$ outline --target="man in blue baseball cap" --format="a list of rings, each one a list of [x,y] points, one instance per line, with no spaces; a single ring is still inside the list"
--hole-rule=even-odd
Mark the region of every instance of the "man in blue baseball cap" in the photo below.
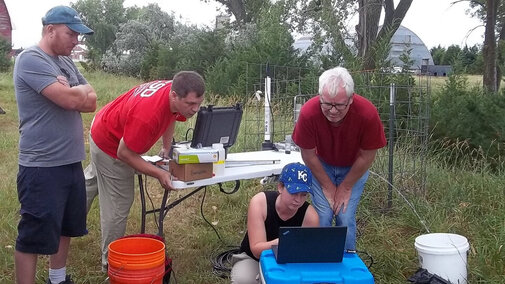
[[[84,146],[83,127],[81,112],[95,112],[97,99],[95,91],[79,71],[69,56],[76,45],[80,34],[93,34],[92,30],[83,24],[77,12],[70,7],[58,6],[48,11],[42,20],[43,26],[42,37],[38,45],[27,48],[16,59],[13,75],[15,92],[19,117],[19,170],[17,180],[17,187],[21,218],[18,225],[18,235],[16,240],[15,265],[17,283],[34,283],[38,254],[49,255],[49,278],[47,284],[69,284],[74,283],[66,273],[66,264],[71,238],[86,235],[86,202],[85,181],[81,163],[86,158]]]
[[[315,227],[319,226],[319,219],[317,213],[313,207],[307,202],[307,198],[312,191],[311,187],[312,183],[312,174],[309,168],[300,163],[290,163],[283,167],[277,186],[277,191],[266,191],[258,193],[251,199],[248,210],[247,225],[247,231],[243,240],[238,254],[233,255],[232,261],[233,265],[230,276],[231,283],[239,284],[260,283],[259,274],[259,258],[263,250],[270,249],[272,245],[278,245],[278,239],[279,227],[290,226],[294,226]]]

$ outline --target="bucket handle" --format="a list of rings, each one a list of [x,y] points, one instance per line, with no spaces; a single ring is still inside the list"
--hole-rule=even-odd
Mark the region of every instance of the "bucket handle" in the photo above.
[[[124,268],[125,264],[126,263],[121,263],[121,265],[118,269],[118,273],[119,272]],[[108,275],[104,281],[103,283],[108,283],[109,279],[110,281],[110,276]],[[117,276],[117,273],[116,272],[112,272],[108,271],[107,273],[109,274],[110,272],[113,276]]]
[[[119,267],[118,268],[118,272],[121,272],[124,268],[126,266],[127,262],[121,262],[121,266]],[[110,273],[114,276],[117,276],[117,273],[116,272],[112,272]],[[109,278],[108,276],[107,278]]]

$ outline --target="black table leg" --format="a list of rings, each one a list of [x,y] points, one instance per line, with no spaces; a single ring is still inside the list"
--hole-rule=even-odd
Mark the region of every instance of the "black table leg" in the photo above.
[[[146,212],[145,196],[143,184],[143,179],[141,174],[139,174],[138,177],[139,187],[141,203],[141,233],[144,234],[145,232]]]

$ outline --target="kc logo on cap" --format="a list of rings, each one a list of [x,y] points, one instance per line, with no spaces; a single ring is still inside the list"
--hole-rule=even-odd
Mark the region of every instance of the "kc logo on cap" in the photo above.
[[[300,179],[304,181],[306,184],[308,176],[307,172],[302,170],[298,170],[298,177],[299,181]]]

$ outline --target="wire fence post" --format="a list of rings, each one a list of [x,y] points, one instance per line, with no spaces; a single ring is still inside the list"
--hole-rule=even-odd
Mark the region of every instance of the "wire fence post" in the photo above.
[[[390,83],[390,99],[389,108],[390,112],[389,119],[389,139],[388,143],[389,147],[388,172],[388,189],[387,208],[391,210],[392,204],[393,180],[393,174],[394,166],[393,168],[394,159],[393,161],[394,151],[394,144],[395,122],[395,83]]]

